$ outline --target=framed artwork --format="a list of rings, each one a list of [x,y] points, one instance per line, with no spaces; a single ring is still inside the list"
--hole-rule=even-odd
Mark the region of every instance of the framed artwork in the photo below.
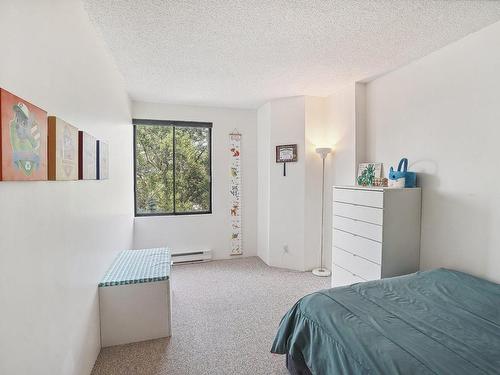
[[[48,179],[61,181],[78,180],[78,129],[64,121],[54,116],[48,116]]]
[[[78,149],[79,163],[78,172],[80,180],[93,180],[97,179],[97,139],[91,135],[83,131],[79,131]]]
[[[290,144],[288,145],[280,145],[276,146],[276,162],[278,163],[297,162],[297,144]]]
[[[40,181],[47,180],[47,112],[1,88],[0,91],[0,180],[9,181]]]
[[[97,144],[97,179],[100,180],[109,179],[109,148],[108,144],[98,139]]]
[[[280,145],[276,146],[276,162],[279,163],[283,163],[283,176],[286,176],[286,163],[291,162],[297,162],[297,144],[290,144],[286,145]]]
[[[376,179],[380,179],[382,174],[382,163],[360,163],[358,169],[358,173],[356,181],[358,185],[363,186],[373,186]]]

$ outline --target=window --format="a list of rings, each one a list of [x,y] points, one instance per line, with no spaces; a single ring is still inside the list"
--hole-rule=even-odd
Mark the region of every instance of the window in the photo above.
[[[211,213],[211,133],[212,123],[173,121],[143,120],[134,119],[135,197],[135,216],[172,215],[181,215]]]

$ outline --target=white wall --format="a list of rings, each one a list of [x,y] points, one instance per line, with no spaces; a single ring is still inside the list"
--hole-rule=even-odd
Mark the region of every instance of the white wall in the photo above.
[[[270,165],[270,207],[269,264],[275,266],[300,270],[304,270],[304,213],[305,185],[305,97],[293,97],[271,101],[271,119],[269,159]],[[283,164],[275,162],[275,147],[280,144],[297,144],[298,161],[293,163],[287,163],[286,170],[287,175],[283,177]],[[288,251],[283,251],[286,244]]]
[[[500,76],[500,22],[486,28],[400,69],[375,80],[367,85],[367,155],[369,159],[384,162],[387,170],[390,165],[395,165],[400,157],[405,156],[409,158],[411,170],[419,172],[418,184],[423,188],[422,234],[421,243],[421,269],[428,269],[442,266],[466,271],[500,282],[500,194],[498,190],[500,175],[496,172],[500,134],[500,111],[499,98]]]
[[[270,174],[272,154],[270,150],[272,150],[270,134],[271,128],[271,104],[267,103],[258,109],[257,132],[258,185],[257,212],[257,254],[265,263],[269,264],[270,218]]]
[[[361,142],[357,140],[360,135],[361,131],[357,131],[358,122],[356,113],[357,103],[356,94],[359,87],[354,84],[342,88],[325,99],[325,144],[333,146],[333,153],[329,155],[326,161],[325,206],[325,220],[324,233],[325,243],[324,247],[325,251],[325,265],[331,269],[331,264],[332,228],[333,224],[332,219],[332,187],[335,185],[354,185],[357,167],[357,149],[356,144]],[[359,93],[357,97],[361,97]]]
[[[267,263],[272,266],[288,268],[304,271],[319,266],[321,202],[321,160],[315,152],[315,147],[322,143],[324,132],[324,98],[302,96],[274,100],[259,108],[258,113],[259,170],[258,179],[259,190],[258,199],[259,220],[258,241],[258,254]],[[286,165],[287,176],[283,176],[283,164],[275,162],[275,146],[282,144],[297,144],[298,161]]]
[[[0,182],[0,374],[89,374],[100,348],[97,289],[97,284],[117,252],[131,246],[133,197],[132,192],[132,142],[128,100],[120,77],[94,32],[79,1],[33,1],[0,2],[0,33],[2,44],[2,56],[0,60],[0,86],[10,91],[110,143],[110,181],[63,182]]]
[[[241,153],[242,169],[242,215],[243,249],[244,256],[257,256],[256,234],[257,230],[257,114],[256,110],[245,110],[133,102],[132,107],[132,118],[144,119],[175,120],[213,122],[212,141],[213,213],[206,215],[145,217],[135,217],[134,234],[134,248],[142,248],[167,245],[175,251],[212,249],[215,258],[229,258],[231,249],[231,237],[229,183],[230,153],[228,149],[229,143],[229,133],[236,128],[242,133]]]
[[[331,187],[335,184],[354,184],[357,163],[356,142],[360,143],[359,138],[364,136],[364,127],[360,127],[364,118],[356,115],[356,107],[363,116],[364,98],[364,86],[353,84],[326,98],[305,96],[279,99],[266,104],[258,110],[259,174],[259,188],[258,205],[259,209],[258,254],[267,263],[273,266],[304,270],[309,270],[320,265],[321,175],[321,159],[314,149],[320,146],[331,146],[335,151],[327,157],[325,167],[324,265],[329,267],[331,263],[332,205]],[[275,163],[275,145],[289,143],[298,143],[298,163],[287,163],[287,177],[282,176],[282,165]],[[288,251],[283,251],[286,244]]]

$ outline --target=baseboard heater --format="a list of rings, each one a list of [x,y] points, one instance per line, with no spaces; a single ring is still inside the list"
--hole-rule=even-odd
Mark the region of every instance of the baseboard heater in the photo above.
[[[193,263],[207,262],[212,259],[212,254],[211,250],[206,250],[202,251],[189,251],[172,253],[171,257],[173,265]]]

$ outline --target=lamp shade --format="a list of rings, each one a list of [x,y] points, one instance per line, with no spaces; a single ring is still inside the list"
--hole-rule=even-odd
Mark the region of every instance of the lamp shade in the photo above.
[[[328,154],[332,151],[332,148],[328,147],[319,147],[315,149],[316,153],[320,154],[321,158],[324,159],[326,158]]]

